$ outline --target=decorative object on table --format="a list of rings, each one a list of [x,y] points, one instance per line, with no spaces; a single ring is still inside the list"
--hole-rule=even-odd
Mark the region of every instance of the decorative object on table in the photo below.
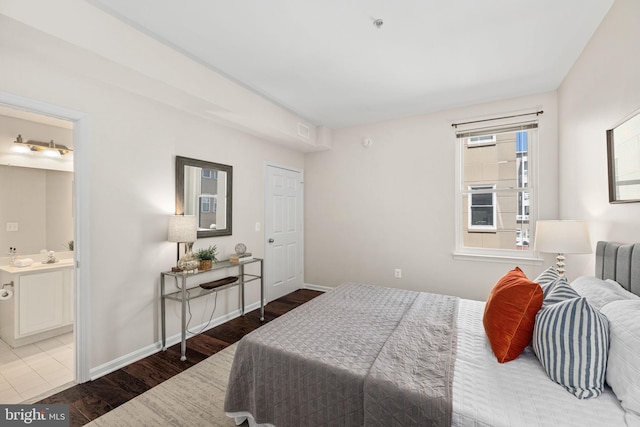
[[[14,266],[17,267],[27,267],[33,264],[33,259],[29,258],[19,258],[14,261]]]
[[[50,264],[58,262],[58,260],[55,255],[55,252],[53,251],[48,251],[47,254],[47,259],[42,261],[43,264]]]
[[[224,278],[205,283],[200,284],[199,286],[204,289],[212,289],[232,283],[236,282],[239,278],[236,276],[229,276]]]
[[[18,256],[17,251],[18,250],[14,247],[10,247],[9,250],[8,254],[9,260],[9,265],[11,266],[15,266],[15,262]]]
[[[198,268],[199,263],[192,251],[193,243],[197,238],[196,217],[192,215],[174,215],[169,217],[168,236],[168,241],[178,243],[178,262],[177,269],[172,267],[172,271],[191,271]],[[179,246],[181,242],[185,245],[185,254],[180,258]]]
[[[607,130],[608,173],[609,189],[609,203],[616,203],[640,202],[640,109],[622,120],[611,129]]]
[[[592,252],[589,234],[587,226],[584,221],[572,220],[542,220],[536,222],[535,238],[534,243],[534,250],[538,252],[551,253],[557,253],[557,258],[556,269],[561,277],[564,275],[565,259],[564,254],[588,254]]]
[[[237,256],[238,254],[240,256],[246,253],[246,245],[243,243],[238,243],[235,247],[235,251]]]
[[[244,252],[244,253],[240,255],[238,254],[234,254],[230,256],[229,261],[231,263],[237,263],[253,259],[252,253],[248,252]]]
[[[74,251],[74,240],[71,240],[67,242],[67,247],[69,251]]]
[[[204,271],[211,269],[213,262],[217,261],[216,255],[217,253],[217,249],[216,244],[207,248],[198,249],[195,253],[196,258],[199,260],[199,265],[198,269]]]

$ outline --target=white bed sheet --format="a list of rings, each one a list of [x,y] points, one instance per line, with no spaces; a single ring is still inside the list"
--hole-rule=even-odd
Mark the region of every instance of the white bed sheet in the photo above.
[[[548,378],[531,347],[527,347],[522,355],[513,361],[502,364],[498,363],[484,332],[482,321],[485,302],[460,300],[458,319],[458,344],[453,383],[453,406],[452,427],[471,426],[542,426],[546,427],[589,426],[625,426],[624,411],[613,392],[607,387],[602,395],[594,399],[580,400]]]

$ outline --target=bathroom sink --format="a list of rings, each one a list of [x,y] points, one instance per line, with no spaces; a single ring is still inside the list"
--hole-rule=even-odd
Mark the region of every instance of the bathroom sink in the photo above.
[[[62,268],[68,268],[73,267],[74,262],[74,258],[69,258],[65,259],[62,259],[55,263],[43,263],[40,261],[34,261],[34,263],[29,266],[23,267],[17,267],[8,265],[0,266],[0,270],[13,274],[27,272],[37,270],[42,270]]]

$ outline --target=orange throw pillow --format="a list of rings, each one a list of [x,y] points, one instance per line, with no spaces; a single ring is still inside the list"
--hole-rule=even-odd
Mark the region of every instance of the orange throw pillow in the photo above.
[[[543,299],[543,292],[539,284],[530,281],[520,268],[516,267],[501,278],[493,288],[486,303],[483,319],[484,328],[494,353],[499,363],[503,363],[516,359],[530,342],[532,338],[536,315],[542,305]]]

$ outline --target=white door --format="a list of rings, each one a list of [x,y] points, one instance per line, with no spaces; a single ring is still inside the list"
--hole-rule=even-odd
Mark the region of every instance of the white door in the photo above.
[[[265,257],[265,285],[267,302],[272,301],[296,290],[301,288],[303,283],[303,203],[302,172],[276,166],[268,165],[266,172],[267,176],[265,198],[265,238],[266,242]]]

